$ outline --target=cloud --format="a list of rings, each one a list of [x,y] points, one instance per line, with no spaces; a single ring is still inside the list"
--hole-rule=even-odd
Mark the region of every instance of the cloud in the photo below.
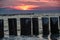
[[[34,8],[32,9],[37,9],[41,8],[39,9],[44,8],[50,8],[48,7],[52,8],[55,7],[53,8],[57,7],[56,8],[60,7],[60,0],[2,0],[4,1],[0,1],[0,8],[3,7],[7,7],[14,6],[12,7],[16,6],[29,5],[38,6],[38,8]]]

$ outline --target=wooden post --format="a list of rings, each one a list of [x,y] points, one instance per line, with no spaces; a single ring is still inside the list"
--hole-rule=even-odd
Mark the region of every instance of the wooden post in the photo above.
[[[58,34],[59,34],[58,23],[58,17],[51,17],[50,20],[50,24],[51,34],[55,35]]]
[[[31,34],[31,18],[20,18],[21,30],[21,35],[28,36],[32,35]]]
[[[17,22],[16,18],[10,18],[8,19],[9,31],[9,35],[17,36]]]
[[[37,36],[38,34],[39,36],[39,31],[38,22],[38,18],[32,18],[32,22],[33,28],[33,35]]]
[[[0,19],[0,38],[3,38],[4,36],[4,24],[3,19]]]
[[[42,17],[42,23],[43,33],[43,37],[46,36],[48,36],[49,32],[49,18],[45,17]]]

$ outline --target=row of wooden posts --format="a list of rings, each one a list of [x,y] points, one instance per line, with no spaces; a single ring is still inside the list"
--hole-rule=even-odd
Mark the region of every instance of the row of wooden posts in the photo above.
[[[20,18],[21,31],[21,35],[29,36],[32,35],[31,32],[31,28],[34,28],[33,29],[32,31],[34,36],[35,34],[36,36],[39,35],[39,30],[38,21],[39,23],[38,18]],[[45,17],[42,17],[42,25],[43,33],[41,34],[46,35],[50,34],[49,33],[49,23],[50,25],[50,27],[51,31],[50,29],[51,33],[52,34],[59,34],[58,23],[58,18],[56,17],[51,17],[50,19],[50,23],[49,22],[49,18]],[[17,36],[17,22],[16,18],[8,18],[8,22],[9,28],[8,26],[9,30],[9,35],[13,35]],[[4,20],[2,19],[0,19],[0,38],[3,38],[4,36]],[[32,27],[30,26],[32,25]],[[31,23],[32,23],[32,24],[31,24]]]

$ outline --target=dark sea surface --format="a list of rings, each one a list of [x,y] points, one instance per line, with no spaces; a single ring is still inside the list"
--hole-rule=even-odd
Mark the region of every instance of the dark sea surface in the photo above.
[[[21,13],[25,14],[29,13],[27,14],[34,13],[38,13],[36,14],[43,13],[60,13],[60,9],[57,9],[53,10],[55,9],[45,10],[18,10],[6,8],[0,8],[0,14],[21,14]]]

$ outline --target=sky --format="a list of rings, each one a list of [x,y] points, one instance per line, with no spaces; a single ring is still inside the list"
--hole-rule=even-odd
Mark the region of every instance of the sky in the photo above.
[[[41,10],[44,9],[42,10],[51,9],[60,9],[60,0],[0,0],[0,8],[10,8],[18,10]]]

